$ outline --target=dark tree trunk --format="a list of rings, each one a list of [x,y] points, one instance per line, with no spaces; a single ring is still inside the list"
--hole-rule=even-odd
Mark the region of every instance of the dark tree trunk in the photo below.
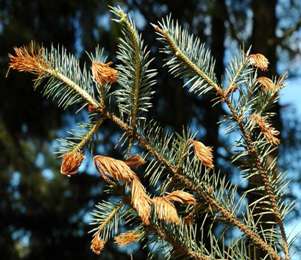
[[[213,12],[212,15],[211,45],[211,50],[214,57],[216,61],[215,71],[217,76],[218,81],[221,82],[221,79],[224,72],[224,55],[225,49],[224,45],[226,30],[225,25],[225,18],[226,8],[224,0],[215,0],[212,7]],[[208,98],[204,98],[205,119],[203,123],[206,130],[206,145],[211,145],[214,149],[214,158],[217,159],[217,149],[219,145],[218,136],[219,136],[218,131],[219,129],[218,124],[222,111],[221,105],[219,103],[216,107],[212,107],[212,99],[216,95],[212,95],[212,96]]]
[[[171,126],[178,132],[182,132],[184,126],[187,126],[193,116],[193,99],[182,86],[183,86],[183,81],[177,78],[173,78],[171,75],[167,74],[160,83],[161,89],[159,90],[166,101],[164,105],[163,111],[159,111],[160,121],[166,124]],[[181,25],[185,23],[189,25],[189,30],[193,33],[193,26],[192,21],[195,16],[200,15],[197,11],[198,1],[191,1],[171,0],[166,1],[162,1],[168,6],[168,9],[174,19],[178,20]],[[202,39],[203,33],[203,29],[201,25],[200,27],[195,30],[198,36]],[[161,70],[159,75],[162,75]],[[163,65],[160,63],[159,67]],[[166,111],[170,111],[167,114]]]
[[[216,62],[215,70],[218,81],[221,82],[221,79],[224,72],[224,57],[225,49],[224,44],[226,31],[225,24],[225,8],[226,8],[224,0],[215,0],[212,4],[211,36],[211,42],[210,47],[212,54],[215,58]],[[219,145],[219,129],[218,122],[220,119],[222,112],[222,108],[220,104],[219,104],[212,108],[212,99],[217,96],[213,93],[213,94],[202,98],[201,103],[204,113],[204,119],[202,123],[206,130],[205,143],[207,145],[213,147],[213,152],[215,163],[217,162],[218,153],[217,152]],[[212,229],[212,224],[210,219],[208,219],[202,230],[204,239],[203,243],[207,246],[206,247],[210,251],[210,239],[205,237],[209,233],[209,229]]]
[[[268,77],[277,73],[276,68],[277,59],[276,54],[275,34],[276,30],[277,23],[276,10],[277,0],[264,1],[260,0],[252,0],[253,22],[253,28],[251,40],[252,48],[252,53],[262,53],[268,58],[269,62],[269,71],[266,73],[263,74]],[[278,103],[273,107],[272,111],[276,113],[273,124],[279,131],[281,129],[280,108]],[[258,249],[250,245],[250,259],[262,259],[265,255],[265,253]],[[272,228],[272,224],[266,224],[266,221],[271,221],[275,217],[272,215],[266,215],[260,219],[265,222],[261,227],[258,227],[258,231],[261,228],[265,229]],[[249,204],[250,204],[266,194],[257,193],[253,192],[249,194]],[[249,188],[252,188],[252,182],[257,182],[256,186],[258,186],[258,179],[254,180],[250,180]],[[277,156],[277,151],[276,153],[271,156]],[[263,210],[258,208],[258,212]],[[255,208],[255,212],[257,211]]]
[[[253,18],[253,29],[251,41],[252,47],[252,52],[259,52],[263,54],[268,58],[269,62],[269,68],[267,76],[277,75],[276,65],[277,67],[277,58],[276,49],[277,47],[275,39],[276,39],[276,33],[277,21],[276,12],[277,0],[264,1],[260,0],[255,0],[252,2]],[[273,123],[275,127],[279,130],[281,130],[280,107],[278,103],[273,107],[273,112],[276,112],[277,114]]]

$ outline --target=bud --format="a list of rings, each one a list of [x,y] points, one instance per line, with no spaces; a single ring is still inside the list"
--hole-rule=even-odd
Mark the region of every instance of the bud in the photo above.
[[[164,197],[154,197],[152,200],[155,211],[155,215],[156,214],[158,219],[164,221],[168,223],[180,224],[180,222],[181,222],[176,209],[173,203],[172,203],[167,199]]]
[[[124,182],[128,184],[132,182],[133,179],[137,178],[136,174],[127,165],[124,161],[119,160],[106,156],[96,155],[98,156],[94,156],[94,163],[96,167],[96,168],[101,176],[106,182],[111,183],[113,179],[115,181],[120,181]]]
[[[185,216],[183,220],[184,224],[188,225],[192,225],[195,221],[195,217],[194,213],[196,212],[193,211],[191,212],[187,215]]]
[[[145,160],[139,155],[135,155],[128,158],[128,159],[124,161],[130,168],[135,169],[136,169],[145,164]]]
[[[72,175],[76,174],[84,158],[83,154],[80,152],[76,151],[72,151],[65,154],[64,154],[60,170],[61,174],[66,175]]]
[[[100,239],[98,234],[96,234],[93,239],[92,239],[90,248],[95,254],[100,255],[101,252],[104,248],[106,241],[105,241],[101,239]]]
[[[184,191],[180,190],[175,190],[177,191],[174,191],[165,196],[164,197],[171,202],[178,202],[184,204],[195,204],[196,202],[196,200],[193,195]]]
[[[130,232],[126,232],[119,235],[114,238],[115,242],[118,246],[126,246],[132,243],[139,241],[143,234],[141,232],[137,231],[128,231]]]
[[[205,146],[204,144],[198,141],[192,140],[191,141],[194,147],[194,150],[195,154],[205,167],[212,168],[214,168],[213,161],[212,148],[210,147]]]
[[[98,84],[102,85],[106,83],[111,84],[115,83],[117,81],[118,75],[118,71],[110,67],[110,66],[112,63],[113,62],[106,63],[96,62],[92,62],[92,74],[93,78]]]
[[[96,112],[97,108],[90,104],[89,104],[87,108],[88,112],[92,113],[95,112]]]
[[[255,54],[250,54],[248,57],[250,64],[263,71],[266,71],[268,68],[269,61],[268,60],[263,54],[257,53]]]
[[[270,78],[262,76],[263,77],[259,77],[258,76],[257,81],[262,88],[263,88],[264,92],[268,93],[269,92],[273,92],[277,90],[278,90],[278,86],[276,86]]]
[[[280,143],[280,141],[278,137],[280,133],[279,132],[278,130],[277,130],[268,123],[263,117],[258,114],[252,114],[250,118],[252,122],[258,126],[261,132],[265,138],[270,143],[274,145],[279,145]]]
[[[44,49],[37,46],[36,46],[32,41],[30,45],[26,47],[14,48],[14,54],[9,54],[9,69],[18,70],[16,71],[25,72],[29,72],[39,76],[42,76],[45,72],[45,70],[49,68],[49,66],[44,58]]]
[[[136,210],[142,221],[145,225],[149,225],[150,224],[151,206],[151,200],[147,194],[144,187],[138,179],[139,178],[135,178],[132,182],[131,187],[131,203],[134,209]]]

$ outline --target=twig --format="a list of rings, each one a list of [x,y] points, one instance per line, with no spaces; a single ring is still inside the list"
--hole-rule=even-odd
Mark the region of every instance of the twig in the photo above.
[[[167,32],[158,27],[155,27],[155,30],[159,32],[163,36],[176,57],[182,61],[187,67],[193,71],[202,78],[210,85],[211,85],[216,94],[228,107],[231,112],[233,118],[238,125],[247,146],[248,151],[250,155],[254,156],[256,161],[256,165],[259,171],[263,181],[265,189],[267,193],[272,204],[272,208],[276,217],[281,230],[281,234],[284,242],[284,250],[286,255],[288,255],[288,249],[286,236],[284,230],[284,228],[276,201],[276,197],[273,191],[266,171],[254,146],[254,144],[250,134],[245,130],[245,127],[242,121],[229,99],[225,94],[222,88],[216,83],[201,69],[197,66],[178,48],[176,44]],[[254,241],[258,240],[259,237],[256,233],[252,234],[238,223],[231,218],[232,214],[228,215],[228,212],[224,212],[223,216],[227,215],[227,219],[237,226],[245,233],[249,236],[252,236]],[[266,251],[268,249],[266,246],[267,244],[263,246],[256,242],[256,244]],[[274,249],[270,248],[273,252],[273,257],[279,258]],[[217,204],[216,207],[220,207]],[[222,207],[220,210],[224,210]]]
[[[167,168],[172,175],[186,187],[197,194],[200,198],[201,197],[220,212],[227,221],[231,224],[237,227],[244,233],[258,246],[270,255],[273,259],[280,260],[280,258],[272,247],[265,242],[262,238],[253,231],[234,216],[230,211],[219,204],[214,198],[204,191],[204,189],[200,189],[187,177],[181,174],[180,169],[173,166],[157,151],[141,136],[137,132],[133,132],[133,130],[124,122],[116,116],[108,112],[103,112],[103,116],[109,119],[130,136],[133,136],[138,142],[140,146],[141,146],[151,154]]]
[[[200,253],[190,250],[186,247],[178,242],[174,237],[169,235],[164,229],[157,225],[152,225],[146,227],[150,232],[154,232],[155,233],[162,239],[168,242],[173,245],[174,250],[181,254],[184,254],[191,258],[189,259],[202,260],[209,260],[213,258],[209,256],[200,255]]]

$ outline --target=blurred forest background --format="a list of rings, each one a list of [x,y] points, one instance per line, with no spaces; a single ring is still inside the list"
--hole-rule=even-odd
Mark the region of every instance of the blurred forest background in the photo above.
[[[181,86],[183,82],[173,79],[162,66],[162,58],[158,51],[160,45],[155,39],[155,35],[149,23],[153,22],[170,13],[191,31],[199,36],[211,50],[216,59],[216,72],[221,81],[225,64],[234,53],[243,45],[246,49],[252,44],[252,52],[262,52],[270,61],[270,74],[281,74],[288,70],[289,82],[296,82],[301,76],[301,0],[186,0],[139,0],[117,1],[88,0],[84,1],[66,0],[55,1],[37,0],[0,0],[0,163],[0,247],[1,259],[9,260],[26,259],[130,259],[130,252],[118,249],[112,244],[106,248],[101,257],[93,255],[89,248],[91,236],[86,233],[90,230],[88,213],[96,203],[104,199],[103,186],[94,169],[90,164],[86,163],[79,174],[71,178],[67,178],[59,174],[60,161],[53,153],[57,144],[55,139],[66,134],[66,130],[88,115],[82,112],[74,116],[74,111],[64,111],[60,110],[32,90],[32,78],[28,75],[12,73],[6,79],[8,53],[13,51],[13,47],[26,44],[33,40],[46,46],[59,44],[64,46],[70,51],[77,54],[83,61],[87,60],[84,50],[91,51],[99,44],[105,48],[110,59],[114,61],[119,29],[111,20],[107,5],[115,5],[119,4],[131,13],[147,44],[151,49],[156,59],[153,66],[160,68],[154,106],[150,116],[172,129],[180,132],[185,124],[199,130],[198,138],[202,139],[206,144],[214,147],[215,157],[219,168],[235,180],[236,170],[229,162],[231,152],[228,146],[229,141],[217,123],[222,117],[224,110],[220,105],[212,109],[208,98],[197,98],[189,96]],[[282,134],[279,167],[286,171],[291,181],[288,197],[296,198],[296,206],[287,223],[292,230],[301,213],[300,197],[301,183],[301,122],[293,105],[286,102],[281,102],[274,108],[278,115],[274,123]],[[97,151],[101,153],[120,156],[114,146],[119,132],[107,123],[101,130]],[[134,253],[134,259],[145,259],[147,251],[142,248]],[[294,251],[301,251],[300,240],[296,240]],[[301,90],[296,88],[295,96],[301,95]],[[295,259],[301,256],[295,253]]]

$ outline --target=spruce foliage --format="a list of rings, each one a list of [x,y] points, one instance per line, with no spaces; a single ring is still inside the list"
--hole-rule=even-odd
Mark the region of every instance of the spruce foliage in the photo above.
[[[60,47],[53,47],[48,50],[37,46],[15,48],[15,53],[10,55],[10,69],[32,73],[36,76],[35,87],[47,97],[53,99],[63,108],[74,106],[79,109],[86,108],[89,112],[89,121],[72,130],[65,139],[60,140],[61,147],[58,153],[63,156],[64,174],[75,173],[82,159],[85,148],[93,143],[93,138],[106,120],[110,121],[120,128],[123,135],[120,142],[125,155],[120,160],[102,155],[96,155],[90,148],[98,172],[103,181],[108,184],[109,201],[96,202],[95,210],[91,214],[93,221],[91,248],[98,255],[113,238],[119,247],[139,242],[148,249],[150,258],[178,259],[251,259],[255,256],[250,251],[256,249],[265,254],[264,259],[290,259],[289,248],[291,244],[286,235],[284,224],[285,217],[293,206],[284,200],[287,184],[284,173],[279,172],[274,152],[279,144],[279,133],[270,123],[272,115],[269,110],[278,97],[278,92],[283,86],[284,76],[273,80],[258,76],[258,70],[267,70],[268,62],[262,54],[241,51],[228,64],[223,82],[218,82],[214,72],[214,60],[209,51],[196,36],[192,35],[169,16],[153,27],[162,45],[162,52],[166,58],[165,64],[172,76],[180,77],[192,95],[206,95],[207,91],[215,96],[211,103],[222,102],[229,112],[221,123],[225,127],[226,133],[237,138],[233,145],[233,165],[239,168],[243,178],[253,184],[251,190],[238,191],[238,187],[226,178],[224,173],[215,170],[212,149],[194,138],[197,134],[188,129],[179,134],[166,130],[153,120],[145,121],[154,91],[156,71],[152,66],[152,58],[133,22],[121,8],[112,6],[111,11],[122,31],[117,52],[117,64],[114,69],[103,55],[103,50],[96,48],[95,54],[90,54],[92,73],[87,69],[91,64],[80,66],[78,60]],[[248,195],[251,191],[260,194],[259,199],[248,204]],[[208,234],[201,233],[208,220],[213,224]],[[236,230],[240,235],[230,241],[227,236]],[[144,173],[144,186],[138,176],[138,169]],[[213,229],[214,224],[219,224],[223,227],[221,232]],[[137,150],[141,154],[132,154]]]

